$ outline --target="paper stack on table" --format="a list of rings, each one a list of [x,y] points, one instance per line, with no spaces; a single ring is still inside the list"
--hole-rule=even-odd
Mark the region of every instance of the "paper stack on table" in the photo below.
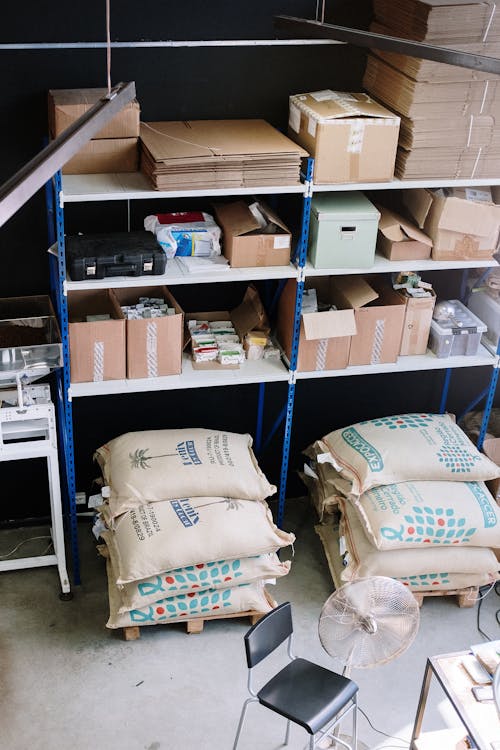
[[[306,151],[263,120],[219,120],[141,123],[141,168],[158,190],[224,188],[292,185],[300,183],[300,173],[301,159],[307,155]]]

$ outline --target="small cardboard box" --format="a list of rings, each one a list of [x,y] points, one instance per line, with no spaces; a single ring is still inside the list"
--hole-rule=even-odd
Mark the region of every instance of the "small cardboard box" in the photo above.
[[[103,97],[108,93],[106,88],[87,88],[85,89],[62,89],[48,90],[48,105],[49,131],[52,137],[56,137],[86,112]],[[135,99],[126,105],[95,135],[93,139],[114,138],[139,138],[140,110],[139,103]]]
[[[249,285],[240,305],[230,311],[219,311],[184,313],[186,323],[190,320],[205,320],[210,321],[227,320],[232,322],[241,342],[249,331],[258,330],[268,334],[270,330],[267,316],[257,291],[253,285]],[[240,365],[234,364],[224,365],[217,361],[197,362],[193,360],[192,367],[196,370],[239,369]],[[190,343],[190,335],[186,325],[184,348]]]
[[[290,96],[290,101],[288,134],[315,157],[314,180],[317,184],[388,181],[393,178],[400,123],[400,118],[365,94],[325,90],[310,93]]]
[[[418,224],[433,241],[432,258],[436,260],[451,260],[490,259],[496,251],[500,227],[500,207],[492,202],[467,199],[467,191],[457,192],[451,191],[447,196],[443,190],[433,191],[426,189],[410,189],[402,191],[402,199],[407,209]]]
[[[64,166],[62,170],[64,174],[86,174],[135,172],[138,168],[138,138],[111,138],[107,139],[94,139],[87,142]]]
[[[219,204],[214,207],[215,217],[217,222],[223,230],[223,253],[232,267],[252,267],[288,265],[290,261],[291,239],[291,233],[275,213],[264,202],[258,202],[258,207],[269,225],[276,225],[276,231],[267,233],[261,226],[245,201],[241,200],[227,204]]]
[[[182,369],[183,327],[183,312],[173,296],[166,286],[153,286],[149,287],[120,288],[114,291],[120,305],[134,305],[138,303],[140,297],[163,297],[168,305],[176,310],[175,314],[157,318],[126,320],[126,344],[127,378],[146,378],[180,374]]]
[[[377,279],[367,280],[358,276],[339,276],[334,279],[332,289],[334,302],[343,308],[350,307],[354,309],[357,334],[352,337],[349,356],[349,365],[364,365],[396,362],[399,354],[406,308],[405,300],[389,286],[382,283]]]
[[[297,371],[315,371],[345,369],[348,363],[351,338],[356,332],[356,327],[354,311],[347,306],[347,309],[319,312],[303,313],[301,319]],[[279,301],[277,325],[277,337],[289,361],[291,356],[297,283],[294,279],[290,279],[285,286]],[[332,277],[315,277],[306,279],[306,288],[316,290],[317,296],[321,302],[333,304],[332,295]]]
[[[419,229],[400,215],[384,207],[377,205],[380,215],[378,227],[377,250],[390,260],[402,261],[411,260],[421,260],[430,258],[432,247],[432,240]]]
[[[436,296],[433,290],[429,290],[433,296],[418,298],[412,297],[403,290],[397,290],[399,295],[404,299],[406,307],[400,351],[400,355],[422,355],[426,353],[430,332],[432,317],[436,300]]]
[[[125,320],[118,301],[111,290],[83,290],[68,292],[68,307],[71,382],[95,382],[104,380],[125,379],[126,373]],[[86,315],[110,315],[112,319],[90,322],[86,321]]]

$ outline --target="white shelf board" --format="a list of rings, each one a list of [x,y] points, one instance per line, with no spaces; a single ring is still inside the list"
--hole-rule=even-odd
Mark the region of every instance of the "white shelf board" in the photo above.
[[[312,193],[321,192],[345,191],[362,190],[386,190],[416,188],[463,187],[476,187],[483,186],[500,185],[500,178],[462,179],[445,178],[433,179],[395,179],[385,182],[344,183],[326,184],[312,184]]]
[[[62,182],[64,203],[75,202],[151,199],[197,197],[206,197],[292,193],[304,194],[306,186],[302,184],[271,186],[200,189],[159,191],[153,189],[149,180],[141,172],[116,174],[115,173],[101,174],[63,175]]]
[[[306,277],[332,275],[352,275],[406,271],[435,271],[457,269],[464,269],[486,267],[495,267],[500,264],[494,259],[486,260],[449,261],[427,260],[392,261],[376,253],[374,266],[367,268],[314,268],[309,261],[306,262],[305,271]]]
[[[298,271],[294,265],[265,267],[233,268],[228,267],[204,274],[187,272],[177,258],[168,259],[165,274],[158,275],[131,277],[107,277],[103,279],[91,279],[79,281],[73,281],[68,278],[66,282],[66,290],[75,290],[142,287],[165,285],[171,286],[191,284],[248,281],[276,279],[297,278]]]
[[[297,372],[296,377],[300,379],[342,377],[360,375],[372,375],[386,373],[398,373],[403,372],[435,370],[453,368],[466,368],[480,366],[494,366],[499,359],[481,345],[476,356],[456,356],[444,358],[437,358],[429,349],[425,355],[399,357],[396,363],[356,366],[349,366],[345,369],[307,372]]]
[[[238,369],[194,370],[189,355],[183,354],[182,374],[155,378],[115,380],[81,383],[72,383],[70,390],[72,398],[78,397],[117,394],[127,394],[137,392],[159,391],[200,388],[207,387],[241,385],[265,382],[287,382],[289,377],[288,370],[280,360],[274,359],[247,361]]]

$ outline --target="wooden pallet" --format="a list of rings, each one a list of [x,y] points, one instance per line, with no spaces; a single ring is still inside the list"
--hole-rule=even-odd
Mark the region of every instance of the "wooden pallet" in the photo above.
[[[261,613],[254,611],[246,611],[231,614],[211,615],[204,618],[198,618],[187,620],[182,624],[186,624],[186,632],[189,634],[198,634],[202,632],[206,621],[213,620],[248,617],[252,626],[263,617],[265,613]],[[123,636],[126,641],[136,640],[140,638],[140,634],[141,626],[129,626],[122,628]],[[165,624],[179,624],[179,620],[175,623],[162,623]]]
[[[315,529],[322,542],[335,589],[337,589],[344,584],[341,578],[341,573],[343,568],[339,553],[338,534],[338,527],[333,526],[333,524],[317,524]],[[421,608],[425,597],[438,596],[444,597],[454,595],[457,597],[457,603],[460,608],[470,608],[475,606],[478,596],[478,587],[469,587],[462,589],[438,590],[434,590],[427,592],[411,592]]]

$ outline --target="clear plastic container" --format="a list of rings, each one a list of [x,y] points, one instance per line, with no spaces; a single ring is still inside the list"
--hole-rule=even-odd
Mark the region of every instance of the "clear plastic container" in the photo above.
[[[455,308],[455,313],[449,320],[441,321],[432,320],[430,333],[429,348],[436,356],[442,358],[452,356],[475,356],[479,349],[482,333],[487,332],[487,326],[458,300],[450,300],[449,303]]]

